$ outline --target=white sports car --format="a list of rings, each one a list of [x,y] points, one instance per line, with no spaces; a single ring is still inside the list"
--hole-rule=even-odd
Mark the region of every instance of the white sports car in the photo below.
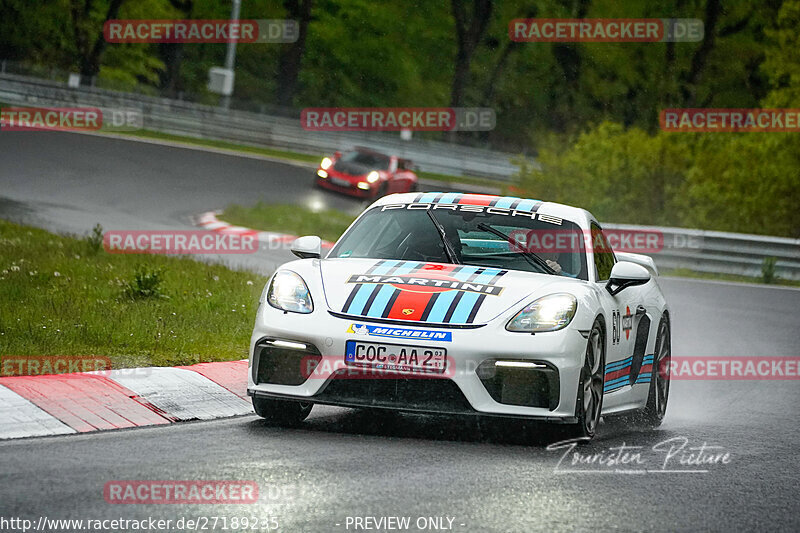
[[[659,424],[665,413],[669,389],[670,337],[669,311],[657,281],[657,269],[649,256],[612,251],[598,222],[587,210],[532,199],[456,193],[411,193],[386,196],[370,206],[353,223],[323,259],[318,236],[297,239],[291,249],[301,259],[285,264],[273,275],[263,291],[250,346],[248,388],[257,414],[275,423],[290,424],[304,420],[315,403],[421,412],[513,417],[568,424],[576,437],[593,437],[601,416],[624,414],[653,427]]]

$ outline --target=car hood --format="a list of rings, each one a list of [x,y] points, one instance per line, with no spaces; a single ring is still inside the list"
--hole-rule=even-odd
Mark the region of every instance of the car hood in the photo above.
[[[333,170],[339,173],[352,176],[359,176],[364,175],[373,170],[367,166],[352,162],[349,162],[338,160],[333,164]]]
[[[410,261],[343,258],[321,260],[319,264],[327,305],[331,311],[355,317],[398,320],[416,323],[448,324],[452,325],[485,324],[510,309],[519,307],[532,293],[566,278],[551,275],[502,270],[495,268]]]

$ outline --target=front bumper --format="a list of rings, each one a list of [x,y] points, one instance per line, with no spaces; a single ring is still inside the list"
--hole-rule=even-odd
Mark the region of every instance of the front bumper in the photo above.
[[[419,412],[508,416],[569,423],[575,422],[577,388],[587,342],[579,331],[570,327],[560,331],[536,334],[512,333],[505,330],[506,320],[502,317],[485,326],[469,329],[427,328],[423,325],[394,325],[398,328],[451,332],[452,340],[448,342],[425,339],[379,338],[347,332],[353,323],[392,327],[359,318],[350,319],[334,316],[324,309],[318,309],[310,314],[285,313],[265,304],[259,308],[250,346],[248,393],[255,396],[298,399],[323,404],[394,409]],[[401,345],[431,346],[447,349],[448,368],[442,376],[395,373],[388,377],[353,378],[344,363],[345,343],[349,340]],[[306,345],[306,350],[290,347],[294,342]],[[281,340],[279,350],[271,343]],[[315,358],[323,363],[313,367]]]
[[[370,189],[359,189],[356,182],[351,182],[347,185],[340,185],[333,183],[331,177],[322,178],[318,175],[315,175],[316,179],[318,185],[326,189],[342,193],[361,198],[370,198],[375,196],[377,188],[374,184],[370,184]],[[345,178],[339,178],[343,180],[350,181]]]

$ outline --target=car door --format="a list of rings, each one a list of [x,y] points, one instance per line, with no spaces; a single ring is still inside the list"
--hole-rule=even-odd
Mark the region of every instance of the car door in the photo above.
[[[386,172],[387,174],[387,192],[391,193],[400,192],[402,191],[402,183],[397,179],[398,165],[398,159],[395,155],[390,158],[389,166]]]
[[[600,226],[596,222],[591,222],[591,233],[592,255],[594,259],[596,282],[599,286],[600,299],[606,316],[606,371],[605,392],[612,392],[635,382],[646,348],[650,321],[642,304],[642,287],[638,286],[629,287],[612,296],[605,288],[616,260],[615,256]],[[637,336],[637,328],[642,325],[641,333]]]
[[[411,186],[414,178],[414,174],[409,167],[410,163],[408,160],[398,159],[397,170],[394,178],[397,183],[397,192],[407,192],[411,190]]]

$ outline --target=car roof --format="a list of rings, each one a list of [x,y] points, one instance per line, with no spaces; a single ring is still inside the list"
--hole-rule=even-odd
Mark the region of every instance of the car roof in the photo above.
[[[545,202],[540,200],[510,196],[506,196],[457,192],[417,192],[413,193],[392,194],[381,198],[374,202],[373,206],[392,204],[422,203],[439,204],[477,205],[491,207],[515,209],[519,211],[528,211],[565,219],[573,222],[584,228],[588,228],[591,222],[597,221],[589,212],[584,209],[553,202]]]
[[[345,152],[350,151],[354,151],[387,157],[391,157],[388,155],[380,151],[366,147],[362,146],[355,146],[350,150],[345,150]]]

